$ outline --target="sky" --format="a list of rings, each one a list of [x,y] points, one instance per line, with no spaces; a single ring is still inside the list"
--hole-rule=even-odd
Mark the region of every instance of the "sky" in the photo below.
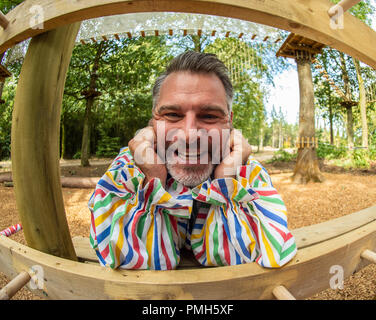
[[[265,101],[265,106],[269,116],[273,106],[274,105],[277,112],[278,112],[280,106],[281,106],[286,118],[286,121],[291,124],[298,122],[299,108],[299,87],[296,67],[294,66],[288,70],[278,75],[274,78],[275,88],[271,87],[269,93],[269,97],[268,101]],[[376,16],[373,20],[372,28],[376,31]],[[371,3],[376,7],[376,0],[371,0]],[[295,62],[291,59],[289,59],[293,65]]]

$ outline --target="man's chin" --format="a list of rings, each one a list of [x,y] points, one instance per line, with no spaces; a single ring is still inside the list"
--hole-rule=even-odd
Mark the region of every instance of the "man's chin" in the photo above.
[[[183,184],[184,186],[192,188],[200,184],[208,179],[212,173],[214,169],[214,165],[212,163],[206,164],[185,165],[179,164],[168,164],[167,162],[166,166],[169,173],[175,180]]]

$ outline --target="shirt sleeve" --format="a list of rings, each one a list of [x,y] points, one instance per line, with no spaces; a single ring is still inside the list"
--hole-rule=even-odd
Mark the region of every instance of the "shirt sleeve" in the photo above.
[[[179,248],[180,244],[178,221],[189,219],[191,213],[193,200],[190,191],[183,187],[171,188],[170,192],[166,191],[158,178],[151,179],[143,188],[144,174],[135,165],[128,147],[122,149],[109,168],[99,181],[89,201],[88,206],[91,212],[90,242],[97,255],[101,265],[113,268],[134,269],[145,269],[166,270],[176,268],[180,261]]]
[[[192,190],[193,198],[197,200],[210,204],[209,210],[201,225],[201,229],[194,229],[191,235],[191,245],[196,258],[201,264],[209,266],[234,265],[244,263],[256,262],[263,267],[276,268],[281,267],[292,259],[297,251],[294,237],[287,227],[286,207],[277,191],[273,186],[270,177],[260,163],[251,156],[245,165],[238,167],[236,179],[230,178],[217,179],[212,181],[207,181]]]

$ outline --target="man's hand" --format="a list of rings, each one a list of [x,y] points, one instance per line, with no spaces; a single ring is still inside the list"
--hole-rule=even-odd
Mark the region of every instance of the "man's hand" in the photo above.
[[[227,142],[226,147],[229,151],[220,164],[216,167],[214,175],[215,179],[223,178],[236,177],[236,173],[237,167],[245,164],[252,150],[252,149],[247,140],[243,136],[239,130],[233,129]]]
[[[166,180],[167,174],[167,170],[165,165],[159,157],[156,152],[156,135],[154,131],[153,127],[149,126],[148,127],[141,129],[132,140],[129,141],[128,145],[133,156],[135,163],[140,170],[145,174],[145,178],[143,186],[153,178],[159,178],[161,182],[163,187],[165,187]]]

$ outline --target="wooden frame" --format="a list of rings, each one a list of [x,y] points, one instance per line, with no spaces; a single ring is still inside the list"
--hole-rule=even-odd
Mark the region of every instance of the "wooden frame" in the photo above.
[[[99,266],[93,251],[89,246],[88,239],[80,238],[74,241],[77,254],[83,262],[77,262],[52,256],[22,245],[4,236],[0,236],[0,270],[11,278],[37,264],[43,268],[44,288],[33,292],[43,297],[53,299],[212,299],[216,300],[227,299],[290,299],[303,299],[329,287],[330,280],[333,275],[330,271],[333,265],[342,266],[345,278],[372,262],[372,255],[368,252],[376,250],[376,206],[337,219],[312,226],[293,230],[299,250],[293,260],[281,269],[265,269],[254,263],[226,267],[204,268],[187,267],[181,270],[163,271],[141,270],[119,270],[115,272],[108,268]]]
[[[0,31],[0,53],[19,42],[44,32],[64,25],[91,18],[125,13],[163,11],[211,14],[241,19],[269,25],[289,31],[332,47],[344,52],[376,68],[376,52],[373,45],[376,41],[376,32],[348,13],[344,14],[343,28],[332,29],[328,12],[333,4],[328,0],[303,1],[289,0],[257,1],[231,0],[158,0],[154,1],[144,0],[93,0],[77,1],[55,0],[38,0],[34,1],[26,0],[5,16],[9,23],[5,31]],[[43,22],[43,29],[35,28],[35,11],[32,6],[40,6],[43,10],[43,20],[37,22]]]
[[[75,252],[66,221],[59,174],[58,147],[60,108],[67,69],[79,25],[78,21],[108,15],[137,12],[169,11],[212,14],[252,21],[287,30],[304,37],[340,50],[376,68],[375,32],[347,12],[344,16],[344,29],[332,29],[328,12],[332,4],[329,0],[302,1],[288,0],[253,1],[247,0],[126,0],[87,0],[77,1],[55,0],[27,0],[6,15],[4,21],[9,21],[4,30],[0,30],[0,53],[22,40],[33,36],[21,73],[16,94],[12,126],[12,164],[17,203],[29,248],[4,237],[0,236],[0,269],[11,278],[36,264],[42,266],[45,272],[45,284],[44,293],[50,298],[74,299],[78,298],[177,299],[270,299],[276,296],[291,298],[286,289],[296,298],[303,298],[328,287],[329,268],[334,264],[342,265],[346,277],[365,264],[361,257],[365,250],[374,250],[376,246],[376,224],[373,207],[366,221],[356,215],[357,228],[349,222],[345,229],[322,242],[301,246],[296,257],[288,265],[278,270],[263,269],[255,263],[228,267],[210,268],[179,270],[167,272],[149,271],[121,271],[117,272],[88,263],[77,262]],[[29,24],[34,19],[32,7],[38,5],[43,9],[42,30]],[[310,231],[314,234],[322,230],[315,228]]]

